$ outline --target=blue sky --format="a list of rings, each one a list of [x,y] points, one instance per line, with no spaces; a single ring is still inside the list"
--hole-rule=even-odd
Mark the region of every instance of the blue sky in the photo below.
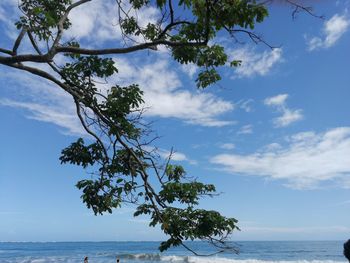
[[[255,29],[270,43],[281,48],[272,50],[263,45],[256,45],[243,38],[246,44],[237,44],[221,35],[216,41],[224,44],[231,58],[244,60],[242,66],[236,69],[222,67],[223,81],[203,91],[195,89],[196,68],[192,65],[181,66],[171,61],[166,50],[140,52],[131,56],[114,56],[120,72],[112,79],[120,83],[139,83],[145,92],[146,105],[150,108],[145,115],[146,120],[155,121],[153,128],[161,137],[156,144],[165,151],[173,147],[177,151],[173,160],[184,165],[189,174],[216,185],[222,196],[203,200],[202,205],[209,209],[216,209],[228,216],[238,218],[241,231],[233,235],[234,240],[344,240],[350,237],[350,164],[349,73],[350,14],[348,1],[314,1],[315,12],[325,16],[325,21],[301,13],[293,21],[290,8],[283,6],[272,6],[270,17]],[[157,229],[148,228],[146,218],[132,218],[132,207],[123,207],[111,215],[95,216],[81,202],[80,193],[74,186],[78,180],[87,176],[80,168],[60,164],[58,158],[62,149],[83,134],[75,115],[71,99],[56,87],[40,79],[0,66],[0,116],[1,120],[0,139],[0,241],[45,241],[160,240],[164,238]],[[121,37],[110,18],[113,11],[108,1],[96,1],[72,14],[73,29],[65,37],[76,37],[88,46],[110,46]],[[16,32],[12,25],[16,18],[16,1],[8,0],[0,2],[0,29],[5,47],[10,47]],[[143,11],[141,18],[145,21],[157,18],[157,12],[151,8]],[[107,12],[107,16],[99,17],[98,12]],[[27,49],[26,42],[21,51]]]

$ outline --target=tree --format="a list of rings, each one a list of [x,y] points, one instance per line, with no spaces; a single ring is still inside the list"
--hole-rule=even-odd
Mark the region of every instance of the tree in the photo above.
[[[343,247],[344,247],[343,253],[344,255],[349,261],[350,263],[350,240],[348,240],[348,241],[344,243]]]
[[[261,23],[268,14],[267,4],[272,1],[240,0],[155,0],[143,0],[115,1],[118,11],[119,26],[126,43],[120,47],[92,49],[84,48],[77,41],[64,39],[64,34],[71,26],[68,14],[74,9],[95,0],[22,0],[19,5],[22,15],[16,23],[19,34],[11,49],[0,48],[0,64],[27,72],[52,82],[72,96],[76,107],[76,112],[84,129],[92,137],[92,142],[87,143],[81,138],[63,150],[60,159],[61,163],[71,163],[94,171],[94,179],[81,180],[76,185],[82,192],[83,202],[97,214],[110,213],[125,203],[131,203],[136,205],[134,216],[145,215],[150,216],[150,226],[159,226],[169,238],[158,247],[162,252],[172,246],[182,246],[195,253],[184,241],[198,239],[210,242],[221,251],[231,248],[226,242],[229,235],[238,228],[236,219],[225,217],[215,211],[201,209],[198,207],[201,196],[215,196],[215,185],[205,184],[186,176],[186,172],[182,166],[171,164],[171,154],[165,162],[160,158],[156,150],[150,147],[154,139],[150,136],[149,127],[142,121],[143,103],[142,91],[136,83],[129,86],[112,85],[107,92],[100,91],[97,84],[101,79],[106,80],[118,71],[112,58],[105,56],[140,52],[144,50],[156,50],[158,46],[165,46],[175,60],[182,64],[193,63],[202,69],[196,78],[197,88],[204,88],[221,80],[217,68],[228,63],[233,67],[239,66],[240,60],[229,61],[223,46],[209,43],[220,33],[224,33],[235,39],[238,33],[245,33],[255,42],[265,42],[252,31],[257,23]],[[157,8],[161,15],[157,22],[141,26],[137,18],[137,13],[150,6]],[[33,52],[26,54],[18,54],[18,50],[24,38],[29,38]],[[284,0],[294,6],[294,13],[301,11],[311,12],[309,9],[289,0]],[[67,61],[64,65],[57,64],[57,57],[60,53],[65,55]]]

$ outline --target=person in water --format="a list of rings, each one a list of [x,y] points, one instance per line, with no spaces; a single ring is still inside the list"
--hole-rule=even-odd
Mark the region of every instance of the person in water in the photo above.
[[[344,255],[348,260],[350,263],[350,239],[345,243],[344,244],[344,252],[343,250]]]
[[[84,259],[84,263],[88,263],[88,257],[85,257]]]

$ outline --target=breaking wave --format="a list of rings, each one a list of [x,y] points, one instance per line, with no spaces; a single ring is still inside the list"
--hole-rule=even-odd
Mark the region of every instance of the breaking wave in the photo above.
[[[185,263],[345,263],[345,261],[323,260],[285,260],[277,261],[269,260],[247,259],[234,259],[226,258],[218,256],[212,257],[181,256],[171,255],[149,254],[109,254],[105,253],[107,254],[92,256],[90,257],[90,261],[94,263],[115,263],[115,259],[119,258],[121,262],[143,262],[147,263],[152,262]],[[81,257],[74,258],[62,257],[45,257],[43,258],[35,257],[15,258],[6,260],[1,260],[1,262],[6,263],[81,263],[82,261]]]

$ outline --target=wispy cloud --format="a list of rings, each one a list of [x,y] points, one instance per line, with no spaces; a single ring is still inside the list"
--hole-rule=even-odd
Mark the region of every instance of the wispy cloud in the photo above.
[[[234,149],[235,147],[236,146],[232,143],[224,143],[219,146],[221,149],[230,150]]]
[[[183,161],[190,163],[188,164],[196,165],[197,163],[197,161],[189,158],[186,154],[179,152],[175,152],[177,151],[170,153],[169,151],[161,150],[159,152],[162,158],[169,158],[170,154],[171,156],[171,160],[174,161],[181,162],[185,162]]]
[[[4,39],[7,37],[11,39],[11,40],[15,40],[17,37],[18,31],[14,24],[19,18],[21,14],[19,9],[18,8],[18,1],[16,0],[3,0],[1,1],[0,2],[0,20],[2,23],[5,34],[2,35],[2,39]]]
[[[278,95],[275,95],[277,96],[267,98],[264,100],[264,104],[270,106],[281,106],[285,105],[285,102],[288,97],[288,94],[282,94]]]
[[[311,51],[323,48],[329,48],[336,44],[337,41],[345,34],[349,27],[350,23],[349,19],[346,15],[342,15],[336,14],[333,17],[326,21],[325,22],[323,28],[323,37],[311,37],[313,38],[307,40],[308,48],[309,51]]]
[[[66,130],[61,131],[65,134],[70,134],[82,136],[82,135],[86,135],[80,124],[78,119],[75,114],[63,109],[58,108],[46,105],[34,103],[13,101],[13,100],[4,99],[0,101],[0,105],[5,106],[24,109],[28,111],[27,118],[40,121],[54,124],[61,127]]]
[[[25,73],[18,74],[18,72],[11,70],[6,70],[0,73],[0,79],[9,84],[4,88],[8,89],[9,98],[0,98],[0,106],[11,107],[26,110],[25,114],[27,118],[40,121],[54,124],[62,128],[61,133],[81,136],[86,134],[83,130],[77,117],[74,104],[72,98],[67,94],[47,81],[41,80]]]
[[[10,211],[0,211],[0,216],[16,215],[20,215],[24,214],[24,212]]]
[[[128,219],[128,222],[140,224],[143,224],[148,225],[150,222],[150,220],[145,219],[141,219],[131,218],[133,219]]]
[[[278,117],[273,120],[275,127],[285,127],[295,122],[303,119],[302,109],[298,109],[294,110],[287,107],[286,101],[289,95],[287,94],[281,94],[276,96],[267,98],[264,100],[264,104],[268,106],[275,108],[278,112],[282,113],[282,116]]]
[[[240,128],[237,133],[238,135],[245,134],[252,134],[253,132],[253,125],[249,124],[250,125],[245,125]]]
[[[236,103],[237,107],[243,110],[248,113],[253,111],[253,109],[252,105],[254,101],[253,99],[247,99],[245,100],[241,100]]]
[[[321,233],[319,232],[326,233],[340,233],[349,232],[350,228],[345,226],[323,226],[317,227],[313,226],[303,227],[262,227],[259,226],[255,227],[242,227],[242,231],[245,232],[266,233],[270,233],[297,234],[306,234]]]
[[[252,77],[257,75],[264,76],[268,74],[272,70],[273,66],[282,61],[282,53],[283,53],[281,48],[276,48],[270,51],[265,51],[261,53],[257,52],[255,49],[246,47],[238,49],[229,51],[230,59],[233,60],[241,60],[242,62],[241,66],[240,66],[235,69],[235,73],[234,77],[242,78],[245,77]]]
[[[347,201],[340,202],[334,205],[337,206],[345,206],[350,205],[350,200],[345,200]]]
[[[349,188],[350,174],[350,163],[347,156],[350,156],[350,127],[338,127],[323,133],[317,134],[313,132],[306,132],[296,134],[287,138],[285,147],[265,147],[261,150],[249,155],[226,154],[222,154],[215,156],[211,159],[212,163],[218,165],[223,169],[234,174],[238,174],[263,177],[272,179],[285,181],[287,186],[298,189],[309,189],[321,186],[323,182],[328,182],[328,186],[337,186],[345,188]]]
[[[171,151],[165,149],[149,146],[145,146],[144,149],[150,152],[152,152],[158,154],[162,159],[166,160],[170,158],[171,161],[180,162],[188,162],[189,164],[196,165],[197,163],[197,161],[189,158],[187,155],[181,152],[173,150]]]
[[[193,78],[196,73],[198,70],[198,66],[196,66],[196,65],[192,63],[187,63],[189,64],[182,64],[180,67],[181,70],[187,75],[191,78]]]

